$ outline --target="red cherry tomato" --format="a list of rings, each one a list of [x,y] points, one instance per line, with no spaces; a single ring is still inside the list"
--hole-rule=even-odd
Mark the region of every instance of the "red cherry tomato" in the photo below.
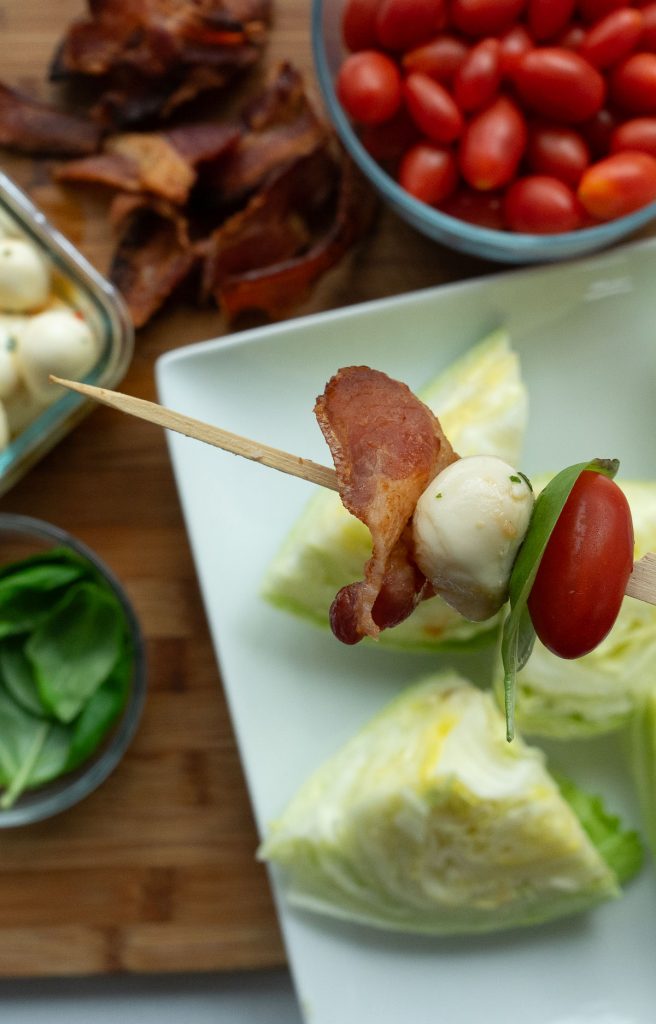
[[[610,148],[612,153],[628,150],[645,152],[652,156],[656,157],[656,117],[645,117],[628,120],[617,126],[611,136]]]
[[[588,62],[573,51],[560,47],[542,47],[533,50],[524,55],[519,62],[513,78],[519,96],[522,102],[531,109],[546,117],[567,123],[582,122],[592,117],[602,106],[605,94],[605,82],[599,72]]]
[[[551,234],[575,230],[581,227],[584,220],[583,211],[574,191],[562,181],[556,178],[542,175],[535,175],[518,179],[509,186],[504,196],[504,216],[509,227],[515,231],[536,234]]]
[[[474,188],[484,191],[495,190],[508,184],[515,176],[517,168],[526,147],[527,131],[525,119],[516,104],[502,95],[486,109],[473,117],[466,128],[461,141],[459,157],[460,169],[465,181]]]
[[[565,30],[571,20],[577,0],[528,0],[528,27],[533,38],[538,41],[549,40]]]
[[[443,143],[452,142],[462,134],[464,122],[461,112],[449,92],[439,82],[420,72],[413,72],[406,79],[403,86],[403,91],[407,108],[412,118],[423,133],[432,141]]]
[[[364,50],[352,54],[346,58],[341,67],[336,82],[337,95],[346,112],[356,121],[362,124],[377,124],[387,120],[395,114],[401,104],[401,80],[400,73],[394,61],[385,55],[376,51]]]
[[[534,46],[533,41],[524,26],[516,25],[500,37],[500,62],[502,75],[511,76],[520,58]]]
[[[402,61],[403,68],[407,72],[419,71],[444,83],[450,83],[468,53],[468,46],[454,35],[443,34],[431,41],[404,54]]]
[[[458,173],[455,158],[449,150],[425,143],[419,143],[407,151],[400,164],[398,178],[400,184],[405,190],[416,198],[431,205],[436,205],[442,202],[453,193],[458,181]]]
[[[633,51],[641,38],[643,29],[643,17],[640,11],[629,8],[623,8],[612,12],[596,24],[589,30],[578,49],[579,54],[599,69],[605,69],[625,58]]]
[[[646,114],[656,114],[656,53],[636,53],[624,60],[614,68],[611,78],[611,95],[615,103],[626,112],[637,115]]]
[[[452,0],[450,7],[450,19],[454,27],[468,35],[476,37],[490,36],[504,31],[516,20],[522,12],[526,4],[526,0]]]
[[[346,47],[352,51],[375,48],[377,44],[376,25],[376,17],[381,0],[347,0],[342,17],[342,34]]]
[[[493,37],[483,40],[472,47],[455,76],[453,86],[454,99],[462,111],[471,112],[489,104],[497,93],[501,77],[500,54],[500,42]]]
[[[482,192],[463,186],[441,206],[443,212],[456,218],[478,226],[495,230],[502,230],[506,227],[502,212],[502,199],[499,193]]]
[[[571,492],[546,546],[528,601],[528,609],[537,635],[546,647],[561,658],[580,658],[595,648],[609,632],[618,615],[633,564],[634,535],[629,505],[621,489],[605,475],[586,470],[580,475]]]
[[[600,220],[609,220],[635,211],[656,199],[656,158],[640,151],[624,151],[612,155],[590,166],[584,173],[578,186],[578,196],[585,209],[594,217]]]
[[[429,39],[444,26],[446,18],[445,0],[381,0],[376,20],[376,31],[379,42],[384,48],[396,51],[404,51],[416,46]]]
[[[557,178],[572,187],[576,187],[584,171],[590,162],[590,152],[587,144],[581,135],[573,129],[559,126],[545,125],[533,127],[530,131],[527,152],[527,160],[533,172]]]

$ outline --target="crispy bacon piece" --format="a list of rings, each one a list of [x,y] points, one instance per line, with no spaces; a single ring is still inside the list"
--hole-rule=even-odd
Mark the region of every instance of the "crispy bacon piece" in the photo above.
[[[311,153],[329,137],[330,131],[309,102],[301,75],[288,63],[283,63],[275,72],[263,93],[250,103],[242,113],[243,127],[241,139],[228,158],[217,169],[211,180],[211,184],[224,204],[231,205],[264,184],[269,175],[278,171],[285,163]]]
[[[280,318],[307,296],[310,289],[318,278],[341,260],[344,255],[369,228],[376,209],[376,202],[370,188],[350,160],[343,155],[339,177],[339,194],[335,212],[330,225],[310,247],[285,261],[265,267],[255,265],[253,269],[217,280],[213,289],[214,297],[231,320],[244,310],[260,310],[272,319]]]
[[[90,17],[76,21],[70,26],[51,63],[50,78],[56,80],[82,75],[102,82],[104,93],[94,111],[113,126],[133,124],[146,117],[167,116],[180,105],[208,89],[220,88],[258,59],[270,17],[270,0],[94,0],[90,4]]]
[[[101,129],[90,120],[62,112],[15,90],[0,81],[0,144],[16,151],[37,155],[48,155],[52,156],[89,154],[96,151],[100,145]]]
[[[217,158],[237,142],[240,132],[235,126],[226,124],[200,123],[177,127],[163,133],[128,133],[116,135],[106,140],[103,152],[83,159],[69,162],[54,173],[57,180],[67,182],[81,182],[102,184],[129,192],[148,192],[181,205],[185,203],[196,180],[196,167],[203,161]]]
[[[381,629],[402,621],[425,595],[426,580],[412,562],[408,526],[418,499],[430,481],[444,468],[457,459],[435,416],[404,384],[366,366],[353,366],[341,370],[330,380],[315,406],[315,414],[333,455],[341,499],[346,508],[371,530],[374,552],[365,567],[364,580],[348,585],[339,592],[331,608],[330,618],[333,632],[344,643],[355,644],[365,635],[376,637]]]
[[[138,197],[131,210],[127,228],[115,252],[109,274],[110,278],[125,299],[135,327],[142,327],[191,273],[199,258],[187,235],[186,218],[176,208],[164,203],[144,203],[142,196],[140,203]]]

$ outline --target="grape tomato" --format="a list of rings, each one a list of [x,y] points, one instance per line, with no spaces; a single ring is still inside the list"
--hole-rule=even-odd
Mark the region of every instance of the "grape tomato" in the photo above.
[[[612,12],[592,27],[585,36],[578,49],[579,54],[599,69],[610,67],[629,55],[634,49],[641,38],[643,30],[643,17],[640,11],[629,8],[623,8]]]
[[[394,51],[404,51],[428,40],[445,25],[446,15],[444,0],[380,0],[376,21],[376,34],[381,45],[386,49]]]
[[[527,152],[527,160],[533,172],[554,177],[574,187],[577,185],[584,171],[590,162],[590,150],[583,136],[572,128],[548,125],[537,125],[530,130]]]
[[[656,200],[656,159],[646,153],[637,151],[624,151],[612,155],[590,166],[583,175],[578,190],[578,196],[585,209],[594,217],[600,220],[608,220],[628,214]]]
[[[463,117],[454,99],[439,82],[420,72],[412,72],[405,80],[403,88],[406,106],[412,118],[423,133],[431,140],[443,143],[452,142],[462,134],[464,123]]]
[[[376,124],[386,121],[396,114],[401,102],[401,76],[396,64],[384,54],[371,50],[364,50],[351,54],[342,65],[337,79],[336,88],[338,97],[348,114],[356,121],[362,124]]]
[[[528,600],[528,608],[535,631],[544,645],[561,658],[578,658],[592,651],[609,632],[618,615],[633,565],[634,536],[630,509],[625,496],[616,483],[604,474],[586,470],[577,479],[552,532],[542,557]]]
[[[518,63],[513,79],[520,98],[530,109],[546,117],[566,123],[582,122],[594,116],[602,107],[606,91],[603,77],[590,63],[573,51],[558,47],[535,48],[525,54]]]
[[[512,229],[519,232],[542,234],[550,234],[575,230],[582,226],[584,219],[582,207],[574,191],[560,179],[543,175],[535,175],[521,178],[512,183],[506,192],[504,202],[504,212],[505,220]]]
[[[408,150],[401,162],[399,170],[399,182],[409,194],[431,205],[436,205],[444,201],[455,190],[458,180],[458,173],[455,158],[449,150],[424,143],[419,143]]]
[[[566,29],[570,22],[576,6],[576,0],[528,0],[528,8],[527,17],[529,30],[533,39],[537,41],[551,40]]]
[[[471,112],[489,104],[497,93],[501,79],[500,44],[498,39],[488,38],[473,46],[463,61],[454,78],[454,99],[463,112]]]
[[[508,97],[499,97],[492,105],[474,117],[466,127],[461,143],[459,159],[461,172],[466,182],[471,186],[482,191],[495,190],[508,184],[514,177],[526,146],[527,132],[525,120],[518,107]]]
[[[462,64],[468,52],[468,46],[465,42],[453,35],[444,34],[425,44],[409,51],[402,57],[402,65],[406,72],[418,71],[426,74],[444,83],[450,82]]]

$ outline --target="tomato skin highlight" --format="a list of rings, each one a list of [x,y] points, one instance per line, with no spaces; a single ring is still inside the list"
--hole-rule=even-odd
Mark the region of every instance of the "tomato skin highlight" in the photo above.
[[[584,173],[579,184],[578,193],[579,200],[590,215],[600,220],[610,220],[635,211],[656,199],[656,158],[642,152],[626,150],[612,155],[590,166]]]
[[[336,91],[339,99],[346,112],[356,121],[362,124],[379,124],[394,116],[400,106],[402,97],[400,72],[391,58],[377,51],[371,50],[363,50],[352,54],[342,63],[336,82]]]
[[[630,508],[622,491],[611,479],[602,474],[587,469],[577,479],[546,546],[528,601],[528,607],[533,625],[540,640],[553,654],[566,659],[579,658],[593,650],[607,636],[619,613],[627,583],[633,567],[634,536]]]

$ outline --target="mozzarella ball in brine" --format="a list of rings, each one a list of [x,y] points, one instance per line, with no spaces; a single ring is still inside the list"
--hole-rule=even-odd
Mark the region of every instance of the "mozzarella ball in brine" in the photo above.
[[[47,302],[50,291],[50,273],[47,263],[34,246],[26,240],[17,238],[0,239],[0,310],[7,312],[24,312],[41,308]]]
[[[97,339],[86,322],[72,312],[65,310],[51,310],[31,318],[18,340],[17,357],[20,371],[30,392],[41,402],[46,403],[56,400],[62,393],[62,388],[50,382],[48,378],[52,374],[66,378],[81,379],[94,367],[99,355]]]
[[[473,456],[458,460],[447,467],[432,481],[418,501],[413,520],[413,532],[417,564],[444,600],[469,620],[482,621],[494,615],[506,600],[511,569],[528,527],[534,504],[533,493],[526,479],[503,460],[492,456]]]

